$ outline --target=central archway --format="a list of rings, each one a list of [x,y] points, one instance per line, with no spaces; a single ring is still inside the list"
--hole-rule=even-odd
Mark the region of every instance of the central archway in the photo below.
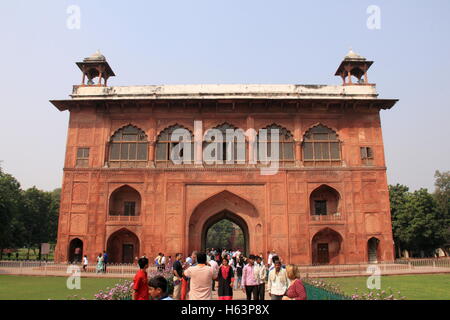
[[[190,254],[195,250],[202,250],[206,249],[206,234],[208,229],[220,220],[227,219],[231,221],[240,227],[245,235],[245,249],[246,253],[262,252],[266,249],[262,234],[260,230],[264,223],[255,206],[249,201],[241,196],[227,190],[223,190],[198,203],[189,218],[189,222],[186,226],[186,254]]]
[[[207,235],[209,230],[217,223],[223,220],[228,220],[232,222],[238,226],[242,230],[244,239],[243,247],[239,248],[246,256],[248,253],[249,244],[248,246],[249,236],[249,230],[247,224],[244,219],[233,213],[227,210],[223,210],[208,219],[204,224],[202,229],[201,240],[202,245],[200,250],[204,251],[207,247]],[[238,249],[236,248],[226,248],[229,249]]]

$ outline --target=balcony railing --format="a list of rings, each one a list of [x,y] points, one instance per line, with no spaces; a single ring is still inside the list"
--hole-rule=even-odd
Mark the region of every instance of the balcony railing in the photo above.
[[[335,214],[319,215],[311,215],[310,217],[311,221],[341,221],[345,219],[341,213],[333,213]]]
[[[138,222],[140,221],[140,217],[139,213],[133,216],[128,216],[124,215],[121,213],[114,212],[110,212],[110,213],[107,217],[107,221],[110,222]]]

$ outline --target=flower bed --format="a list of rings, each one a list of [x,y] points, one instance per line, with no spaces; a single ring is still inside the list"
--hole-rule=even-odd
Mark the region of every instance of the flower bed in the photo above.
[[[109,287],[104,290],[99,291],[94,297],[94,300],[132,300],[133,294],[133,281],[125,280],[124,282],[116,284],[113,288],[109,288]],[[173,277],[171,272],[166,269],[162,272],[154,271],[148,273],[148,279],[152,279],[150,278],[160,275],[167,279],[168,285],[168,293],[171,294],[173,293]]]
[[[131,300],[133,295],[133,282],[126,279],[123,283],[119,283],[114,286],[111,290],[108,286],[105,291],[102,290],[94,296],[94,300]]]
[[[355,288],[355,293],[350,296],[343,292],[338,285],[331,284],[319,279],[302,279],[307,293],[307,299],[310,300],[403,300],[407,297],[402,296],[400,292],[394,293],[392,289],[388,287],[388,290],[380,290],[374,289],[366,292],[358,293],[358,288]]]

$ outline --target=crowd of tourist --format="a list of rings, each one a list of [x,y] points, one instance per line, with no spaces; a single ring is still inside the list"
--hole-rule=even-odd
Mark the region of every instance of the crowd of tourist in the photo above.
[[[294,265],[284,265],[275,251],[267,252],[267,260],[264,260],[263,254],[245,256],[239,249],[235,250],[217,249],[212,248],[202,252],[195,251],[184,260],[182,253],[177,253],[173,262],[171,256],[167,257],[160,252],[153,262],[159,271],[170,270],[173,274],[173,295],[169,296],[167,279],[159,275],[148,280],[146,271],[149,265],[149,260],[144,256],[138,260],[139,270],[136,274],[134,280],[134,300],[211,300],[217,285],[217,295],[219,300],[232,300],[234,291],[241,290],[245,293],[247,300],[264,300],[267,292],[272,300],[306,300],[306,291],[300,278],[298,268]]]

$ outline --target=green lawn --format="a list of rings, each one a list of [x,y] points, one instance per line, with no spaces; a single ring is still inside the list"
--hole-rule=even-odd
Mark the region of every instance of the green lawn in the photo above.
[[[74,299],[78,300],[82,298],[92,300],[98,291],[114,286],[116,283],[124,281],[122,279],[104,278],[81,278],[81,290],[69,290],[66,285],[67,277],[46,277],[24,276],[0,275],[0,300],[63,300]],[[72,296],[77,295],[77,297]]]
[[[412,275],[382,276],[381,279],[381,290],[387,290],[390,286],[395,294],[398,291],[409,300],[450,300],[450,274],[430,274],[426,275]],[[334,278],[324,279],[324,281],[331,283],[338,284],[345,293],[350,295],[354,293],[356,288],[358,288],[358,292],[368,291],[366,283],[368,277],[349,277],[347,278]]]

